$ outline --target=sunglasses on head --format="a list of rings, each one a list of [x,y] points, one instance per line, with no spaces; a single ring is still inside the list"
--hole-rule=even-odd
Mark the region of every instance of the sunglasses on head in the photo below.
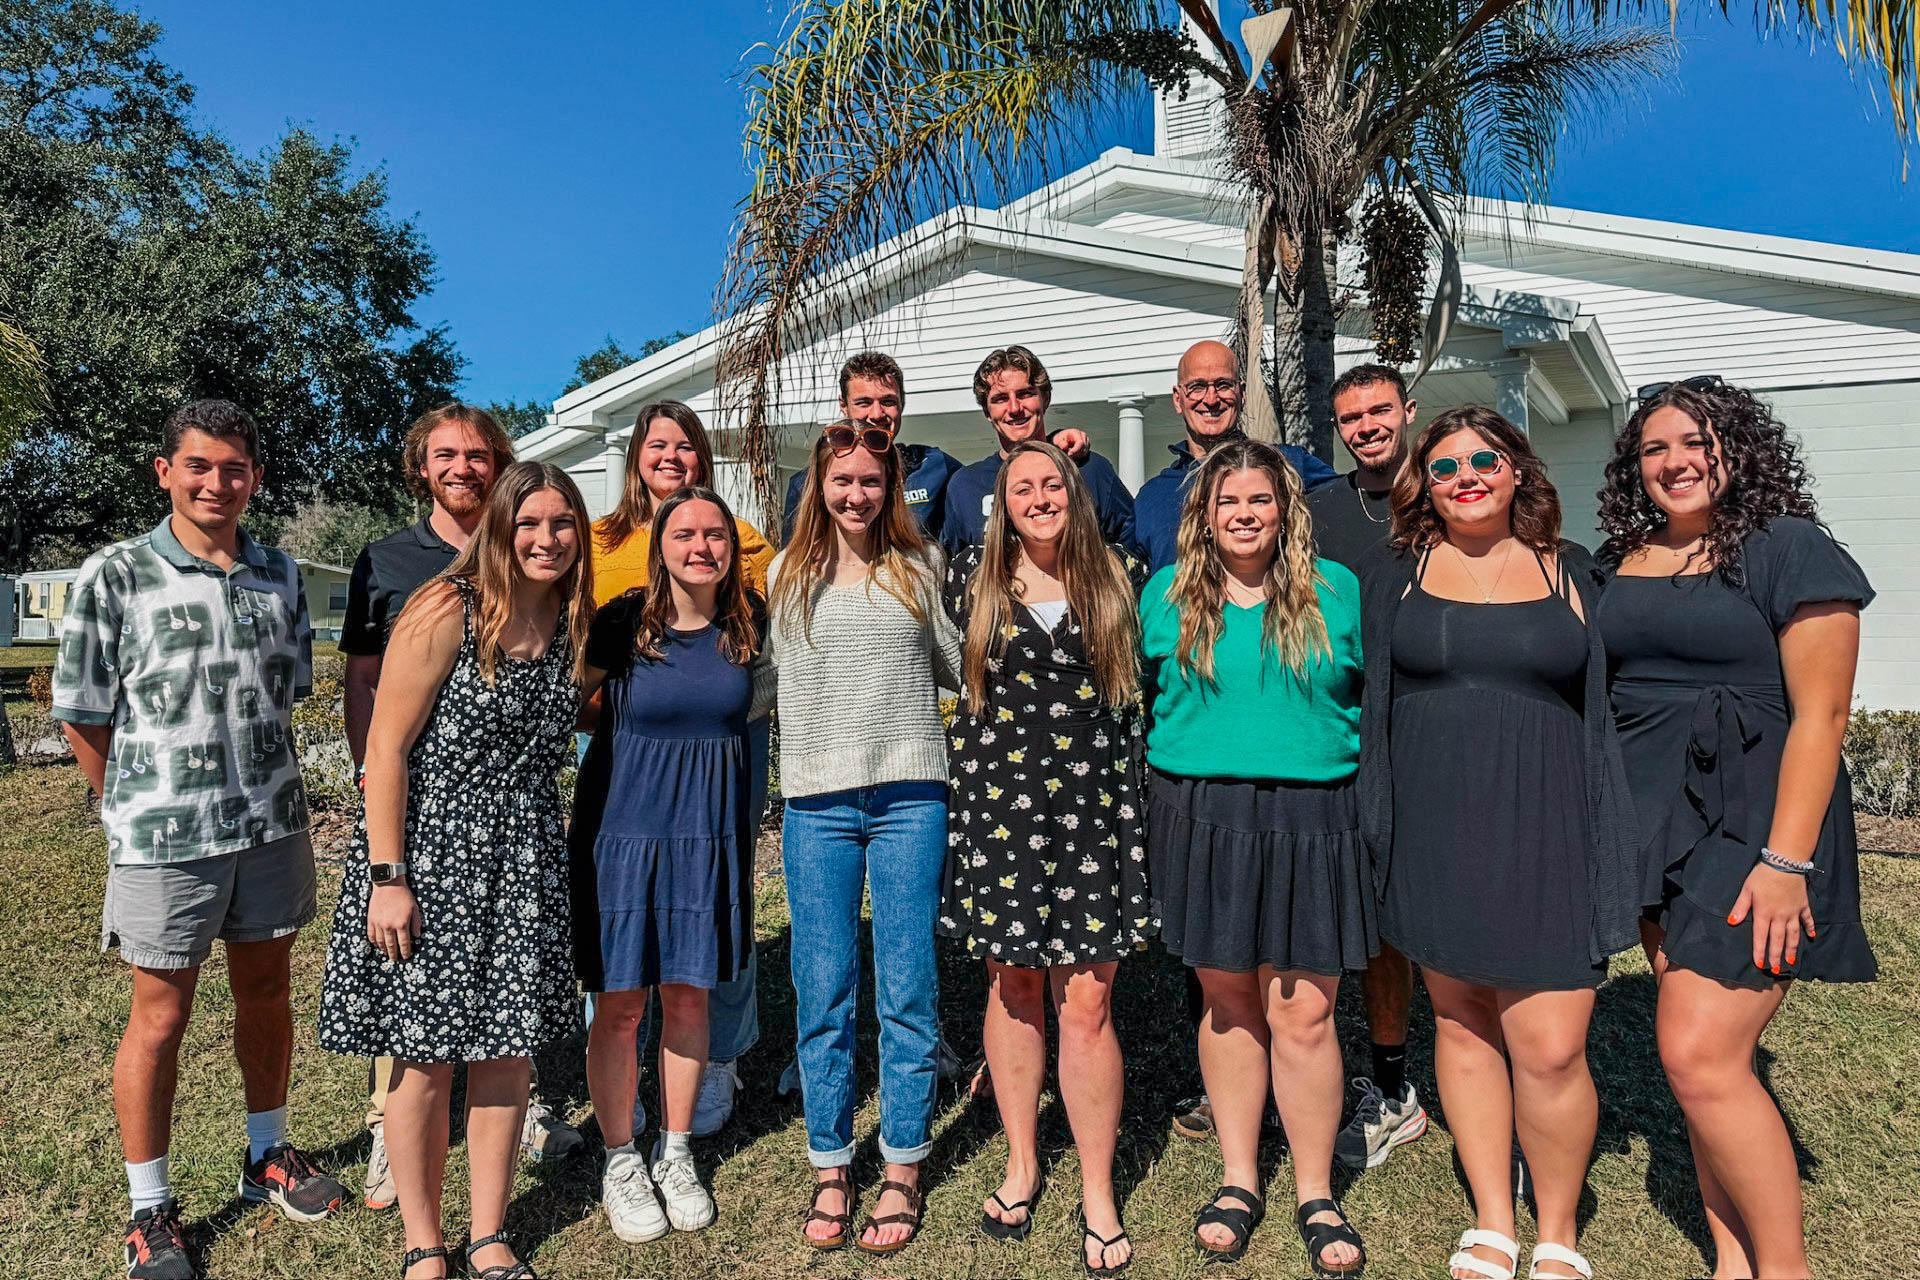
[[[1646,384],[1636,390],[1636,399],[1643,403],[1677,386],[1690,392],[1704,392],[1725,387],[1725,381],[1720,375],[1708,374],[1675,381],[1665,381]]]
[[[1434,483],[1444,483],[1455,479],[1461,472],[1463,465],[1470,467],[1478,476],[1491,476],[1499,471],[1504,462],[1504,455],[1497,450],[1488,448],[1474,451],[1463,458],[1451,456],[1432,457],[1425,463],[1428,476]]]
[[[863,447],[873,454],[883,454],[889,451],[895,434],[887,428],[875,426],[855,427],[845,423],[837,423],[824,428],[823,435],[835,457],[846,457],[857,447]]]

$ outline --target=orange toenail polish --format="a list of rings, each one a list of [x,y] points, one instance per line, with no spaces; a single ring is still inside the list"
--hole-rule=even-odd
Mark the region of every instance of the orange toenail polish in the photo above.
[[[1735,925],[1737,922],[1734,916],[1730,914],[1727,921],[1728,925]]]
[[[1796,961],[1796,953],[1789,952],[1786,958],[1786,961],[1789,966],[1793,965]]]

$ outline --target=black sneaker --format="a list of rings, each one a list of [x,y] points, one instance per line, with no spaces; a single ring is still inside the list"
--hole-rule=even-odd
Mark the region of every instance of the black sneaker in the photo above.
[[[124,1243],[127,1277],[131,1280],[199,1280],[202,1275],[187,1246],[178,1201],[170,1197],[161,1203],[135,1213],[129,1223]]]
[[[310,1223],[327,1219],[345,1202],[347,1192],[340,1182],[314,1168],[304,1155],[290,1144],[282,1144],[268,1150],[259,1161],[244,1164],[238,1192],[249,1203],[272,1203],[291,1221]]]

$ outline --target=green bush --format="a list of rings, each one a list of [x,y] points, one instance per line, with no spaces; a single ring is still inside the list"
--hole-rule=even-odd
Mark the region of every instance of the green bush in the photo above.
[[[1857,710],[1851,715],[1843,751],[1851,780],[1856,809],[1884,818],[1920,818],[1920,712]]]

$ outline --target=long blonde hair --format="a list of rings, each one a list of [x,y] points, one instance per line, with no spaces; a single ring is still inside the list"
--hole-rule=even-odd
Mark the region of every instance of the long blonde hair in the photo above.
[[[519,510],[530,497],[543,490],[557,491],[568,503],[575,522],[578,552],[575,562],[554,586],[567,622],[567,635],[572,648],[572,676],[576,684],[584,679],[586,640],[593,613],[591,545],[587,509],[578,488],[566,471],[550,463],[523,461],[509,465],[492,489],[479,523],[465,549],[438,578],[465,584],[474,597],[476,661],[483,680],[493,684],[501,638],[512,613],[514,589],[524,576],[514,553],[514,526]]]
[[[1331,654],[1331,644],[1316,592],[1321,580],[1316,568],[1311,518],[1300,478],[1277,450],[1264,442],[1242,439],[1217,447],[1202,462],[1183,503],[1177,539],[1176,571],[1169,597],[1181,621],[1176,653],[1180,667],[1215,686],[1213,652],[1223,630],[1226,570],[1211,532],[1210,516],[1225,476],[1243,470],[1266,474],[1282,507],[1279,543],[1264,580],[1268,598],[1263,612],[1262,645],[1299,677],[1316,654]]]
[[[613,551],[642,529],[650,527],[655,511],[655,497],[645,482],[641,467],[643,451],[652,425],[661,419],[677,424],[695,450],[700,474],[687,477],[690,485],[710,486],[713,482],[714,461],[711,442],[697,413],[683,402],[668,400],[646,404],[639,413],[629,445],[623,479],[622,498],[614,510],[594,527],[594,537],[601,551]]]
[[[776,617],[796,609],[804,631],[810,631],[813,605],[834,549],[832,517],[828,510],[824,491],[825,472],[833,456],[824,433],[813,445],[791,537],[785,550],[778,579],[770,586],[769,607]],[[868,565],[867,586],[877,583],[905,606],[919,625],[928,622],[924,591],[933,572],[926,539],[904,501],[904,469],[897,447],[875,456],[881,461],[886,487],[880,517],[873,526],[875,556]]]
[[[1105,544],[1092,496],[1078,469],[1059,448],[1040,440],[1028,440],[1011,448],[996,478],[993,508],[987,519],[980,563],[968,585],[969,613],[963,651],[963,681],[968,712],[976,714],[986,705],[986,668],[990,659],[1004,652],[1020,585],[1014,573],[1020,558],[1020,542],[1009,515],[1006,493],[1012,463],[1023,455],[1038,454],[1050,461],[1066,485],[1067,502],[1057,561],[1068,606],[1079,623],[1101,696],[1116,709],[1135,699],[1139,683],[1138,653],[1139,623],[1135,595],[1120,558]]]

